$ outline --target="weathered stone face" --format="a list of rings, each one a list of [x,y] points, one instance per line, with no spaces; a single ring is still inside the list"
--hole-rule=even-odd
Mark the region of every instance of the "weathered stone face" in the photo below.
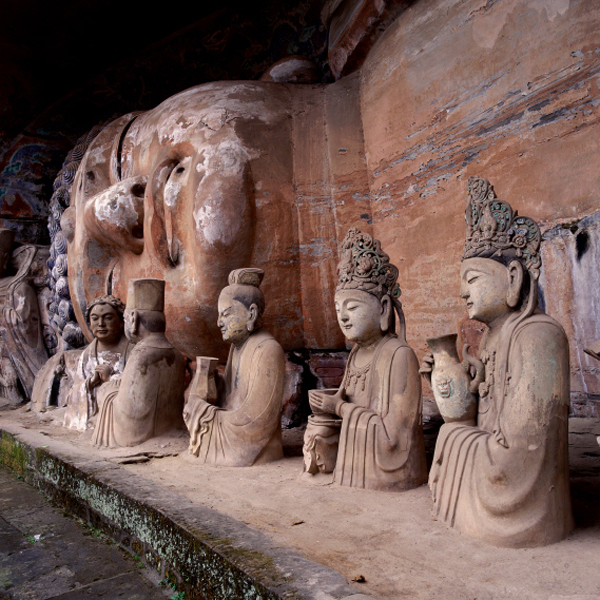
[[[373,339],[377,339],[382,335],[381,324],[383,309],[381,301],[373,295],[365,291],[348,289],[350,290],[338,290],[335,295],[335,305],[339,325],[347,339],[351,342],[367,343]]]
[[[77,313],[104,286],[113,264],[112,283],[117,294],[124,297],[125,286],[131,277],[164,277],[167,282],[166,312],[170,336],[188,356],[214,351],[219,337],[216,325],[216,301],[231,269],[247,265],[253,255],[262,250],[262,261],[281,259],[294,241],[289,204],[285,202],[291,185],[287,94],[271,85],[225,84],[203,85],[173,97],[154,110],[133,118],[126,116],[103,131],[84,159],[75,188],[76,231],[68,254],[72,262],[71,283]],[[254,197],[264,175],[276,172],[272,200],[262,203]],[[280,231],[273,231],[273,222],[279,223]]]
[[[489,324],[506,313],[509,309],[507,302],[509,283],[509,276],[508,269],[502,264],[491,259],[479,258],[472,258],[464,261],[461,266],[461,296],[465,301],[469,318],[478,320],[484,323]]]
[[[219,317],[217,323],[222,335],[224,341],[239,346],[249,337],[250,333],[248,328],[248,324],[256,319],[256,309],[253,317],[250,310],[244,306],[244,304],[233,297],[233,293],[229,287],[223,290],[219,297],[218,305]]]
[[[106,344],[116,344],[123,334],[123,323],[117,311],[111,306],[107,304],[97,304],[90,312],[90,327],[94,337]]]

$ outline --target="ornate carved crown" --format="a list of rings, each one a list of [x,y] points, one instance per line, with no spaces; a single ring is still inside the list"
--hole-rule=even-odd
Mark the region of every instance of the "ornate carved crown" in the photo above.
[[[348,232],[342,244],[342,250],[341,259],[338,265],[338,282],[337,289],[358,289],[369,292],[381,299],[386,293],[396,300],[402,294],[397,282],[398,274],[398,268],[389,262],[389,256],[381,250],[380,241],[352,226]]]
[[[492,186],[486,179],[478,177],[470,177],[468,181],[468,196],[465,216],[467,227],[466,241],[462,260],[476,257],[493,259],[507,264],[517,258],[533,275],[538,275],[541,264],[540,250],[541,236],[540,229],[534,220],[528,217],[521,216],[506,202],[497,198]]]

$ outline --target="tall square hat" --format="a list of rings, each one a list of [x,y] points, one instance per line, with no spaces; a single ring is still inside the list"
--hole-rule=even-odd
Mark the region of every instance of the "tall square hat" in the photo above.
[[[150,278],[139,278],[129,280],[126,309],[137,310],[164,311],[165,280]]]

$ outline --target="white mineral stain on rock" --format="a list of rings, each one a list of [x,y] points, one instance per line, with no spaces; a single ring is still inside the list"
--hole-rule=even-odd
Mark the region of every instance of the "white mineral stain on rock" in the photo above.
[[[222,188],[221,182],[215,182],[210,196],[203,205],[193,212],[196,225],[197,232],[201,234],[208,243],[213,246],[218,243],[229,246],[233,243],[242,224],[242,211],[237,211],[233,214],[229,210],[227,215],[224,215],[222,208],[226,201],[221,188]]]
[[[177,198],[181,190],[182,186],[180,181],[175,181],[169,180],[166,185],[164,191],[164,201],[165,205],[171,208],[176,205]]]
[[[271,85],[263,83],[214,82],[191,88],[171,97],[154,109],[138,117],[129,130],[127,137],[134,145],[139,147],[143,141],[149,141],[156,135],[160,144],[171,144],[175,145],[193,138],[201,131],[208,138],[211,133],[217,132],[225,125],[235,119],[251,119],[260,121],[266,124],[272,124],[288,111],[287,102],[283,102],[274,94],[267,95],[264,90]],[[284,93],[280,98],[288,99]]]
[[[131,195],[124,190],[115,189],[113,187],[95,197],[95,213],[96,217],[99,222],[105,222],[110,225],[115,224],[119,227],[124,229],[131,230],[138,222],[138,216]]]

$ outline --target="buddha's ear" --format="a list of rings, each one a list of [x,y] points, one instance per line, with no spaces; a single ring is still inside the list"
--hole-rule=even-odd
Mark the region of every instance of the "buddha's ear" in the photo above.
[[[524,271],[523,266],[519,260],[514,260],[507,266],[508,274],[507,304],[511,308],[517,307],[520,301],[524,277]]]
[[[250,317],[247,323],[247,328],[249,332],[254,331],[259,314],[257,305],[254,302],[249,308]]]
[[[380,327],[381,331],[386,332],[391,328],[392,303],[390,298],[387,294],[382,297],[381,302],[381,308]]]

